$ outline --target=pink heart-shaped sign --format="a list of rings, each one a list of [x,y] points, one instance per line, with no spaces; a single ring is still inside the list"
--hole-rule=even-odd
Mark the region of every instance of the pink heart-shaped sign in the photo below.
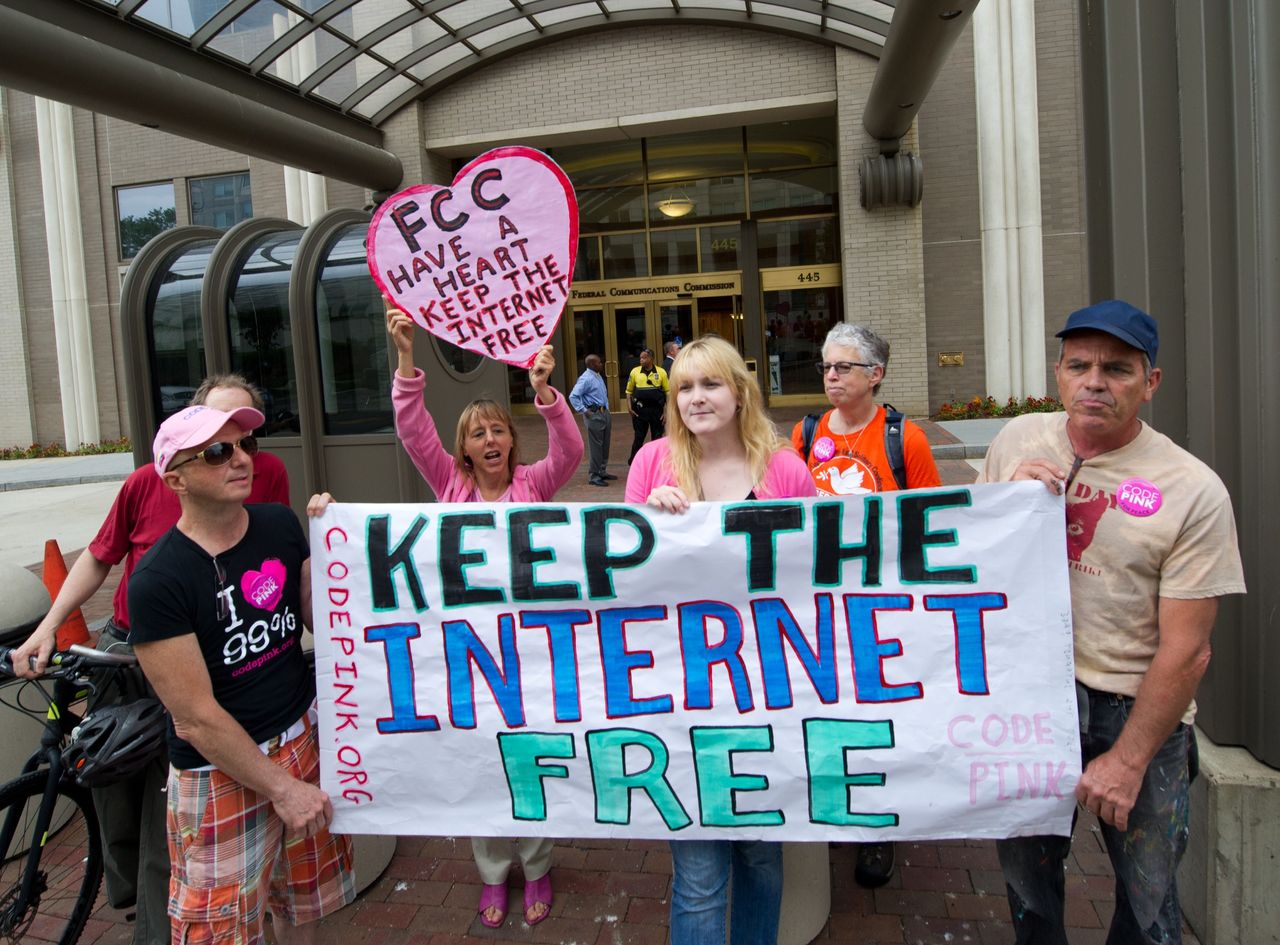
[[[260,610],[274,611],[282,596],[286,581],[287,573],[285,566],[279,559],[268,559],[263,562],[260,571],[252,570],[246,571],[241,578],[241,589],[244,597],[248,603]]]
[[[485,152],[463,168],[450,187],[423,184],[404,190],[382,203],[371,220],[367,243],[370,272],[384,294],[423,328],[461,348],[520,367],[530,367],[538,350],[551,339],[568,299],[577,250],[577,200],[567,176],[548,156],[531,148],[512,146]]]

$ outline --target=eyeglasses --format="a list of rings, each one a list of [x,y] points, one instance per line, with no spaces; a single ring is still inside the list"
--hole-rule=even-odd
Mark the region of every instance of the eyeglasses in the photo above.
[[[815,363],[815,368],[819,374],[824,376],[830,371],[834,369],[839,376],[845,376],[854,368],[872,369],[874,365],[866,363],[842,361],[838,362],[826,362],[820,361]]]
[[[229,612],[227,599],[226,574],[218,559],[212,558],[214,567],[215,579],[217,583],[216,600],[216,611],[217,619],[221,621],[227,619]]]
[[[248,456],[253,457],[258,451],[258,445],[256,439],[253,435],[247,435],[237,442],[214,442],[193,456],[169,467],[170,471],[201,458],[207,465],[216,467],[227,464],[231,459],[237,446]]]

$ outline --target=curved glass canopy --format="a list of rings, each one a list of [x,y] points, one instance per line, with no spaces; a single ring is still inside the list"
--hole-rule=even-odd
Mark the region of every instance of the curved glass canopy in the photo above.
[[[200,53],[230,64],[377,126],[412,100],[445,85],[474,68],[546,40],[604,28],[665,22],[734,25],[779,31],[880,56],[894,8],[894,0],[542,0],[82,0],[134,26],[159,33]]]

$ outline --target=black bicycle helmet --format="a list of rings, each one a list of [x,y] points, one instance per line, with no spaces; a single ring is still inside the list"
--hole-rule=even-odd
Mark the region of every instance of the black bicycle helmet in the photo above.
[[[142,770],[165,750],[167,730],[167,715],[161,703],[153,698],[143,698],[126,704],[95,709],[73,730],[71,741],[63,752],[63,761],[82,786],[95,787],[120,781]]]

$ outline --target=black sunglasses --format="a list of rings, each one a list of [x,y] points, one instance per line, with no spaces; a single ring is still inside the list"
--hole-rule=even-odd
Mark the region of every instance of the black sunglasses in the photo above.
[[[248,456],[253,457],[258,451],[258,444],[254,435],[247,435],[237,442],[214,442],[193,456],[169,467],[170,471],[201,458],[209,466],[219,466],[227,464],[231,459],[237,446]]]

